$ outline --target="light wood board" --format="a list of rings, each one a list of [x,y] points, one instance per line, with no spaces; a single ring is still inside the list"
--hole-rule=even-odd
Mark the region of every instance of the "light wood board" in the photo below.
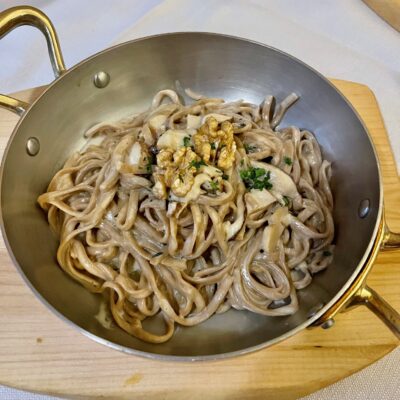
[[[376,361],[395,348],[398,342],[388,329],[368,310],[360,308],[337,317],[335,326],[329,330],[316,329],[304,331],[292,338],[270,348],[248,355],[224,361],[191,363],[158,362],[120,353],[91,341],[57,318],[40,303],[26,286],[11,262],[2,241],[0,247],[0,383],[28,390],[79,398],[146,399],[259,399],[294,399],[315,391],[349,375]],[[393,229],[400,231],[400,190],[399,180],[383,123],[374,95],[366,86],[342,81],[333,81],[355,106],[371,132],[380,157],[384,180],[386,211],[389,224]],[[400,310],[400,252],[381,254],[368,279],[370,285],[385,297],[396,309]],[[0,111],[0,148],[2,153],[17,117],[8,112]],[[23,92],[17,96],[26,100],[32,99],[40,90]]]
[[[398,31],[400,31],[400,0],[363,0],[373,11],[385,21]]]

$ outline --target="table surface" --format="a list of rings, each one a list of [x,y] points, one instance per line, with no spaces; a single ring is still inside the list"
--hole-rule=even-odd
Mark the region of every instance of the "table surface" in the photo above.
[[[93,342],[59,320],[35,299],[14,268],[2,243],[0,253],[0,383],[33,391],[72,396],[109,396],[113,398],[143,398],[151,394],[155,398],[198,398],[209,395],[215,398],[250,399],[263,395],[277,396],[281,399],[293,399],[312,392],[345,377],[374,362],[395,348],[398,342],[377,318],[368,311],[361,308],[339,316],[335,328],[328,331],[317,329],[304,331],[292,338],[268,349],[227,361],[189,364],[185,363],[158,362],[122,354]],[[385,196],[388,221],[393,228],[400,230],[400,210],[393,205],[400,203],[399,181],[381,117],[372,92],[365,86],[336,80],[338,87],[355,106],[369,128],[380,157],[384,180]],[[395,283],[400,277],[399,265],[400,253],[380,254],[368,282],[399,310],[400,294]],[[12,114],[1,111],[0,116],[0,146],[2,150],[16,120]],[[33,98],[40,90],[17,94],[19,98]]]

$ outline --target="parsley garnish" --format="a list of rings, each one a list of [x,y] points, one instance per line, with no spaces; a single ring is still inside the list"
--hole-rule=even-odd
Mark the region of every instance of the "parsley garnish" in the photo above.
[[[324,251],[323,252],[323,256],[328,257],[332,255],[332,253],[330,251],[326,250]]]
[[[157,252],[159,253],[156,253],[152,256],[155,257],[159,256],[163,254],[162,252]]]
[[[155,162],[155,158],[154,154],[151,154],[147,161],[146,168],[147,172],[150,173],[152,172],[152,166]],[[144,159],[146,162],[147,157],[145,157]]]
[[[290,204],[290,198],[287,196],[283,196],[283,200],[286,207],[287,206]]]
[[[247,144],[246,142],[244,145],[245,150],[247,154],[250,153],[251,153],[255,152],[256,148],[255,146]]]
[[[286,157],[285,155],[284,159],[284,163],[289,166],[292,165],[292,159],[290,157]]]
[[[215,143],[211,143],[210,145],[212,150],[215,150],[216,148],[216,147]]]
[[[190,167],[195,167],[197,170],[202,166],[207,164],[202,160],[198,161],[192,160],[190,163]]]
[[[191,147],[190,141],[191,143],[191,138],[187,136],[183,138],[183,145],[186,147]]]
[[[215,192],[220,189],[220,187],[218,183],[213,181],[209,181],[211,189],[211,191]]]
[[[243,181],[245,185],[248,189],[257,189],[261,190],[266,189],[271,189],[273,186],[270,180],[270,171],[266,171],[262,168],[258,168],[250,167],[249,169],[240,171],[240,176]]]
[[[223,174],[222,177],[222,179],[227,180],[229,179],[229,176],[225,174]]]

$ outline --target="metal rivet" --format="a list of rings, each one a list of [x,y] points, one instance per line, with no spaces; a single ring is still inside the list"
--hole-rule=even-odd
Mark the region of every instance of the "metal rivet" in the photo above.
[[[35,137],[31,137],[27,140],[26,145],[26,149],[27,153],[31,156],[35,156],[39,153],[40,149],[40,144],[39,140]]]
[[[331,328],[334,324],[335,323],[334,319],[331,318],[325,321],[325,322],[321,324],[321,328],[326,329],[327,329]]]
[[[93,80],[94,85],[98,88],[104,88],[109,84],[110,80],[110,75],[107,73],[103,71],[100,71],[94,75]]]
[[[365,199],[361,201],[359,205],[358,212],[360,218],[364,218],[369,214],[370,208],[370,203],[369,199]]]
[[[324,303],[320,303],[318,304],[312,308],[310,310],[308,313],[308,318],[312,318],[314,316],[323,308],[325,304]]]

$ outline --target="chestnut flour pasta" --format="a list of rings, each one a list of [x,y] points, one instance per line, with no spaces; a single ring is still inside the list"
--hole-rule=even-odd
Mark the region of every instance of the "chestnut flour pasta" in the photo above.
[[[276,106],[274,98],[268,95],[260,106],[243,101],[226,102],[219,98],[207,98],[186,90],[193,101],[188,105],[183,104],[174,90],[164,90],[156,93],[149,110],[117,122],[103,122],[85,132],[88,142],[82,150],[72,155],[52,179],[46,192],[37,201],[47,213],[49,223],[59,237],[58,262],[63,270],[92,292],[106,294],[114,321],[122,329],[140,339],[154,343],[166,342],[173,335],[175,324],[190,326],[201,323],[212,316],[230,309],[245,310],[268,316],[292,315],[298,308],[297,292],[311,283],[313,274],[326,268],[332,260],[334,228],[332,216],[333,200],[330,187],[331,165],[322,157],[319,144],[311,132],[292,126],[280,128],[280,123],[286,111],[299,97],[293,93]],[[165,322],[165,331],[159,335],[143,328],[142,321],[160,312]]]

